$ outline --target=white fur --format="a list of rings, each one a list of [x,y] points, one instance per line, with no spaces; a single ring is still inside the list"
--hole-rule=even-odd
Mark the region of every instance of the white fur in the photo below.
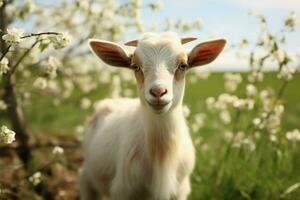
[[[113,200],[168,200],[172,199],[185,200],[190,192],[190,184],[189,177],[193,170],[195,159],[194,149],[182,110],[182,102],[184,91],[184,80],[174,81],[174,75],[176,67],[175,56],[184,51],[177,36],[171,33],[158,34],[147,34],[139,41],[139,45],[135,51],[141,59],[145,79],[143,84],[138,85],[140,99],[107,99],[99,102],[97,111],[87,124],[86,129],[86,136],[84,146],[85,158],[81,171],[80,181],[81,199],[86,200],[97,199],[97,197],[108,196]],[[148,89],[161,84],[168,89],[168,93],[163,97],[163,101],[170,102],[165,110],[160,113],[156,113],[147,102],[152,100]]]

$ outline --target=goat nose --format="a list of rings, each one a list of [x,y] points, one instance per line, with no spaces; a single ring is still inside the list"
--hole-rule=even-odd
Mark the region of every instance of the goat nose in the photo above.
[[[156,88],[151,88],[150,90],[150,94],[155,97],[157,98],[161,97],[167,93],[167,89],[163,87],[154,87]]]

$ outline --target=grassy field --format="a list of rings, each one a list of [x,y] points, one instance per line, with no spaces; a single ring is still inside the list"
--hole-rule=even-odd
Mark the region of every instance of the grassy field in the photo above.
[[[288,143],[284,138],[284,133],[279,136],[280,140],[276,143],[270,142],[267,136],[262,134],[259,140],[257,141],[255,150],[250,152],[242,147],[233,149],[225,138],[223,129],[232,129],[231,124],[226,127],[220,124],[215,113],[209,112],[205,106],[205,99],[210,96],[215,97],[224,92],[224,82],[222,73],[214,73],[206,80],[200,80],[194,83],[188,81],[186,91],[184,103],[190,108],[191,112],[188,118],[189,125],[191,124],[194,116],[199,113],[206,113],[203,127],[197,133],[192,133],[197,149],[197,164],[192,179],[192,193],[190,196],[190,200],[207,199],[226,199],[230,200],[237,199],[300,199],[300,188],[298,188],[300,181],[300,152],[299,143]],[[79,99],[86,96],[93,100],[105,98],[108,95],[109,85],[101,85],[97,90],[86,95],[80,93],[76,94],[76,100],[63,102],[60,106],[53,106],[53,98],[41,98],[37,95],[33,97],[33,105],[26,112],[26,118],[33,133],[38,134],[61,135],[71,137],[75,136],[75,130],[78,125],[83,125],[86,119],[92,112],[92,108],[84,111],[79,108]],[[288,85],[283,95],[282,100],[285,106],[285,112],[282,119],[283,123],[283,133],[296,128],[300,129],[300,75],[298,72],[295,77]],[[280,82],[274,73],[267,73],[264,81],[257,86],[264,87],[269,86],[276,89],[280,87]],[[241,113],[241,116],[236,126],[237,130],[244,129],[252,116],[246,113]],[[238,94],[243,95],[245,83],[242,83],[238,89]],[[127,87],[133,87],[131,84]]]

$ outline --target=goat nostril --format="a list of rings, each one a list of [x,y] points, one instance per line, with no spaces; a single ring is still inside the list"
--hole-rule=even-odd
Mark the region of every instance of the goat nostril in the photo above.
[[[167,93],[167,89],[163,88],[162,93],[161,92],[160,97],[166,94]]]
[[[155,97],[161,97],[167,93],[167,89],[165,88],[154,88],[150,89],[150,94]]]

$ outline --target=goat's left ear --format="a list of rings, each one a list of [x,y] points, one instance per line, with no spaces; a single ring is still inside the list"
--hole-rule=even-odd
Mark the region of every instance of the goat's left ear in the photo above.
[[[192,49],[188,55],[188,63],[189,67],[194,67],[204,65],[209,63],[213,61],[220,53],[223,49],[226,43],[226,40],[224,39],[216,39],[218,40],[214,40],[201,43],[197,45]]]
[[[115,43],[107,41],[93,39],[89,39],[88,43],[92,52],[100,58],[101,60],[107,64],[118,67],[130,67],[131,63],[131,59],[123,48],[119,45]]]

